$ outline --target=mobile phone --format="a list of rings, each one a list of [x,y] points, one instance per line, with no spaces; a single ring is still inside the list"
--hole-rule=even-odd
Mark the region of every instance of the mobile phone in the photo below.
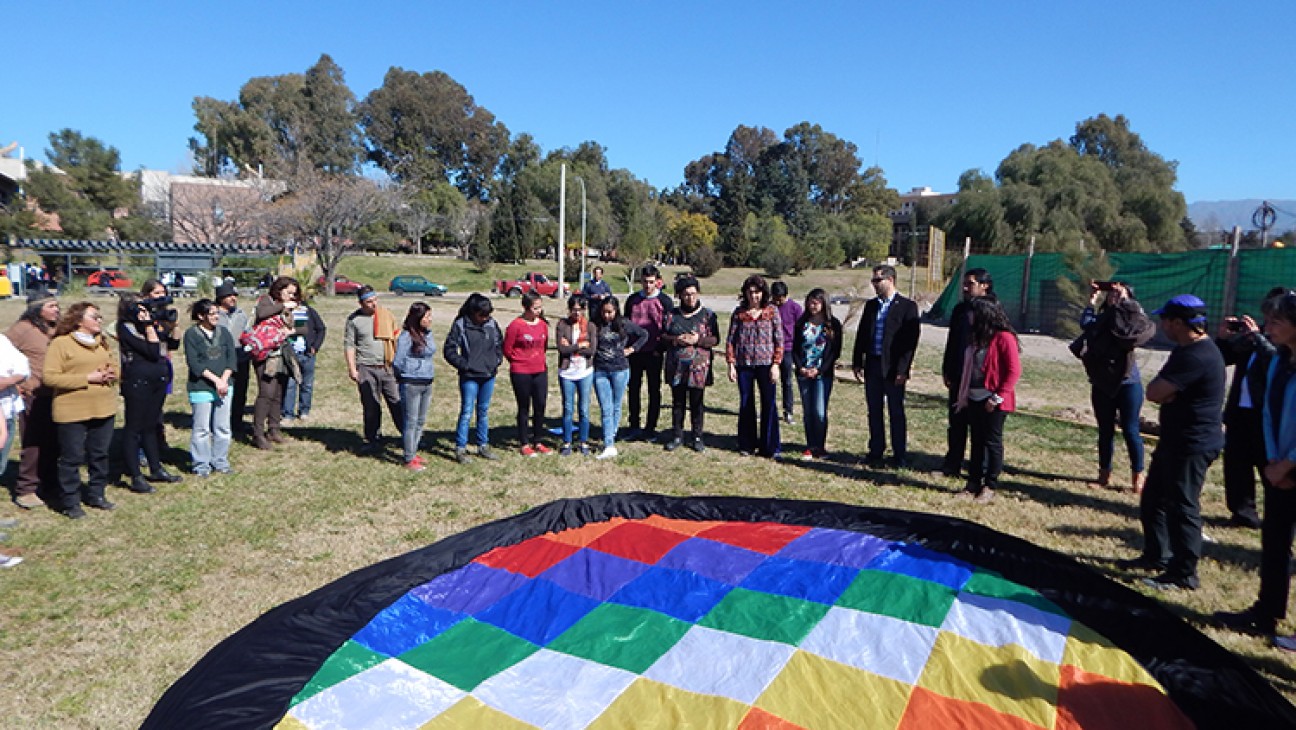
[[[1114,281],[1098,281],[1094,283],[1099,291],[1110,291],[1114,289]]]
[[[1229,332],[1240,332],[1245,330],[1245,324],[1240,320],[1235,318],[1226,319],[1226,327]]]

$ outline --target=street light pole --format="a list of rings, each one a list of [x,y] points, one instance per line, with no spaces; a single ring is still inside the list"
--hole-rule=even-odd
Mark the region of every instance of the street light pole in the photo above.
[[[587,253],[586,234],[587,203],[586,186],[582,176],[576,175],[575,179],[580,183],[582,190],[581,240],[580,260],[581,262],[581,273],[580,282],[583,287],[584,281]]]
[[[560,167],[560,192],[558,246],[558,291],[561,296],[565,279],[565,223],[566,167],[564,163]]]

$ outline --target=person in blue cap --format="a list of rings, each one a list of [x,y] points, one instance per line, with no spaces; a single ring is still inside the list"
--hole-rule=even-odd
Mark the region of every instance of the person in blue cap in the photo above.
[[[1200,498],[1206,472],[1223,447],[1222,410],[1225,395],[1226,369],[1222,356],[1207,333],[1207,311],[1205,303],[1193,294],[1177,295],[1152,313],[1160,316],[1160,329],[1176,346],[1155,379],[1147,386],[1147,399],[1160,404],[1160,435],[1139,507],[1144,536],[1143,553],[1137,558],[1117,563],[1121,568],[1151,570],[1157,574],[1142,581],[1149,587],[1161,590],[1181,589],[1194,590],[1199,586],[1197,571],[1202,542]]]

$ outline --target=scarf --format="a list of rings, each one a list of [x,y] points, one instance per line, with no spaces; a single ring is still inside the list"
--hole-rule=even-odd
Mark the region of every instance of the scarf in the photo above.
[[[384,341],[384,363],[390,367],[394,359],[399,331],[396,319],[389,309],[379,306],[373,316],[373,335],[375,339]]]

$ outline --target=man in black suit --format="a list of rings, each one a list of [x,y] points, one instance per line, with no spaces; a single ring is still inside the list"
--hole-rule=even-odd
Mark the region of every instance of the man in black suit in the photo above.
[[[905,388],[919,339],[919,316],[916,302],[898,294],[895,283],[896,273],[894,267],[883,265],[874,268],[872,282],[877,296],[866,304],[860,322],[853,353],[853,368],[856,379],[865,382],[870,437],[866,462],[872,466],[881,465],[886,446],[884,408],[890,421],[893,458],[889,465],[899,468],[906,467],[907,426],[904,405]]]

